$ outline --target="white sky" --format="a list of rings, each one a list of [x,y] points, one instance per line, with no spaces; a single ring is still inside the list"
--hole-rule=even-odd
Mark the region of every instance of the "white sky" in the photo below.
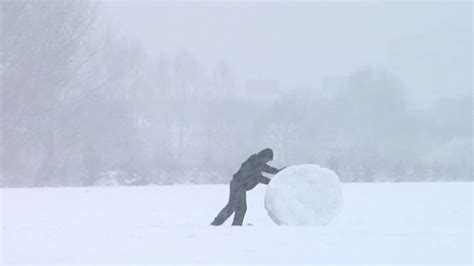
[[[289,2],[271,3],[205,3],[139,2],[129,1],[125,2],[109,2],[104,4],[107,17],[118,31],[141,41],[150,54],[171,54],[183,49],[190,51],[203,65],[209,68],[222,59],[229,63],[239,79],[266,78],[279,79],[283,84],[318,87],[323,77],[346,75],[363,66],[371,65],[382,66],[399,77],[410,94],[418,99],[428,99],[472,91],[472,10],[472,3],[438,3],[434,2],[416,3],[405,2],[393,3],[360,2],[356,3],[331,2],[293,3]]]

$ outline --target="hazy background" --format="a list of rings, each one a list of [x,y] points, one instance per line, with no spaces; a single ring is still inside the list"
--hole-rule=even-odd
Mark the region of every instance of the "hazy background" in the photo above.
[[[116,2],[104,4],[105,10],[116,31],[140,41],[149,54],[156,55],[176,53],[184,49],[190,52],[208,69],[221,60],[231,64],[235,73],[241,79],[276,79],[289,88],[304,86],[318,87],[325,78],[347,74],[362,66],[373,65],[384,67],[398,77],[404,84],[404,91],[411,97],[419,98],[425,102],[446,96],[470,92],[472,65],[472,9],[470,3],[444,3],[440,2],[424,3],[411,2],[389,3],[362,3],[325,2],[299,3],[184,3]]]
[[[1,2],[0,61],[1,83],[1,177],[3,186],[63,186],[128,184],[225,183],[249,155],[267,146],[275,150],[274,165],[278,167],[302,163],[316,163],[335,170],[344,182],[466,180],[472,180],[472,72],[472,2],[385,3],[365,2],[347,3],[316,2],[308,3],[204,3],[51,1],[47,2]]]

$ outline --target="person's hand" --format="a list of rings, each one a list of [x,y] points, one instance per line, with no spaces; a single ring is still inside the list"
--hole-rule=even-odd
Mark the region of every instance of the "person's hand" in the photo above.
[[[288,167],[284,167],[282,168],[277,172],[280,172],[286,168]]]

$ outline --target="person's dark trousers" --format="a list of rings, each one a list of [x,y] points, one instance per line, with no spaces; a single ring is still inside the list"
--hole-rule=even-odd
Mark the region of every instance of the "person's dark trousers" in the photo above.
[[[230,189],[229,200],[227,204],[219,213],[215,218],[211,225],[222,225],[235,211],[235,213],[232,225],[237,226],[242,226],[243,222],[247,208],[246,199],[246,192],[244,188],[236,182],[233,179],[230,183]]]

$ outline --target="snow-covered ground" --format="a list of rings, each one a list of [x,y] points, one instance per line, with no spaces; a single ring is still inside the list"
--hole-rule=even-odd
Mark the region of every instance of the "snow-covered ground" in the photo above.
[[[473,183],[413,183],[409,184],[343,184],[344,208],[337,220],[325,227],[277,227],[269,218],[264,207],[265,186],[261,186],[248,194],[248,211],[245,222],[253,225],[239,228],[229,226],[230,219],[223,227],[207,226],[226,202],[229,187],[222,185],[74,188],[1,189],[1,265],[16,264],[134,264],[196,264],[203,263],[232,264],[263,263],[292,265],[297,263],[322,264],[420,264],[471,265],[473,261]]]

